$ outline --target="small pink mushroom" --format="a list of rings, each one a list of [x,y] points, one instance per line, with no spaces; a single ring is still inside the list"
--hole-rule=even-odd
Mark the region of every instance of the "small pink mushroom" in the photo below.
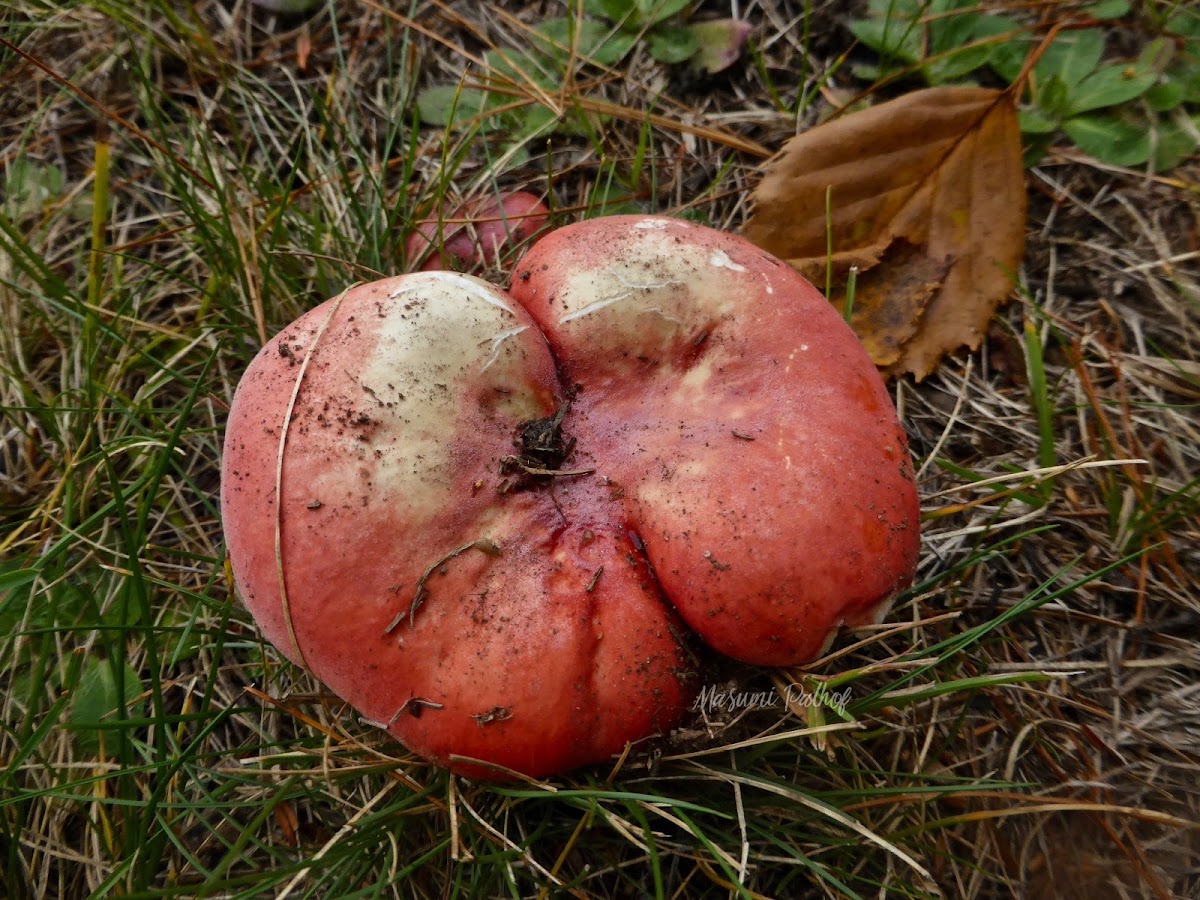
[[[424,272],[445,269],[464,271],[497,263],[505,250],[523,245],[544,228],[548,219],[549,211],[537,196],[520,191],[503,195],[499,202],[492,197],[469,202],[441,220],[434,219],[421,221],[406,240],[406,260]]]

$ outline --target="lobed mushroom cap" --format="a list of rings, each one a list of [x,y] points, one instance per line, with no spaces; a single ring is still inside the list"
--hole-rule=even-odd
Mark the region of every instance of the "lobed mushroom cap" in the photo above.
[[[302,316],[261,350],[238,387],[229,415],[222,472],[222,506],[228,548],[240,594],[269,639],[363,714],[428,759],[478,777],[550,774],[606,758],[679,722],[698,684],[687,631],[716,651],[758,665],[800,665],[818,656],[841,625],[876,621],[912,577],[919,547],[917,494],[904,436],[878,374],[848,327],[814,288],[784,264],[736,236],[673,219],[624,215],[579,223],[546,235],[518,264],[509,293],[474,278],[445,272],[416,273],[356,287]]]

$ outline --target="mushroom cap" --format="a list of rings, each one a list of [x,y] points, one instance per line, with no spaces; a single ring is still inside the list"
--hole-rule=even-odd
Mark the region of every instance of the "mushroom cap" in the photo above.
[[[467,774],[493,778],[504,769],[470,764],[468,758],[536,777],[604,759],[631,742],[671,727],[690,698],[689,662],[673,633],[677,621],[636,555],[606,487],[589,478],[564,479],[551,490],[504,490],[500,460],[514,453],[514,434],[523,423],[552,416],[560,405],[553,359],[529,316],[499,290],[470,276],[431,271],[359,286],[305,314],[262,348],[240,383],[231,407],[225,439],[221,501],[228,550],[240,594],[269,640],[372,721],[381,724],[416,753]]]
[[[641,537],[663,592],[694,633],[720,653],[760,666],[806,663],[821,653],[840,626],[878,622],[913,576],[919,552],[918,498],[907,443],[882,379],[852,331],[820,293],[787,265],[740,237],[667,217],[613,216],[570,225],[545,236],[519,261],[510,293],[531,315],[547,338],[564,382],[581,385],[568,425],[578,442],[579,465],[595,466],[624,488],[622,504]]]
[[[241,596],[271,642],[423,757],[475,777],[545,776],[604,758],[677,724],[697,689],[689,630],[716,651],[758,665],[794,665],[817,657],[841,625],[876,621],[914,574],[919,541],[917,495],[904,437],[881,379],[851,331],[815,289],[787,266],[738,237],[666,217],[622,216],[581,222],[544,236],[520,261],[508,294],[476,278],[444,272],[415,273],[355,287],[302,316],[261,349],[237,388],[226,431],[221,498],[228,550]]]
[[[505,194],[499,199],[483,198],[468,202],[443,218],[422,220],[406,239],[405,252],[407,262],[423,271],[449,270],[466,271],[475,266],[491,265],[499,261],[505,249],[518,246],[546,227],[549,211],[538,197],[528,192],[518,191]]]

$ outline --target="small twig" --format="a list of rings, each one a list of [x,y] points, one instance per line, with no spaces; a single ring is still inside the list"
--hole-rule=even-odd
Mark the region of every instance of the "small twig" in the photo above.
[[[400,612],[385,629],[385,634],[390,634],[407,615],[411,629],[413,626],[416,609],[423,601],[427,592],[426,583],[436,570],[452,559],[470,550],[475,549],[489,556],[496,557],[500,555],[501,550],[498,544],[488,538],[482,538],[463,545],[449,552],[432,563],[418,580],[413,600],[407,611]]]
[[[706,550],[703,552],[703,556],[717,571],[726,571],[731,568],[729,564],[720,563],[714,556],[711,550]]]
[[[500,706],[496,706],[486,712],[478,714],[472,714],[471,718],[475,719],[480,728],[494,722],[504,721],[512,718],[512,713],[508,708]]]
[[[452,861],[459,862],[463,856],[459,832],[457,809],[457,791],[456,786],[457,780],[452,774],[449,779],[447,807],[450,814],[450,855]]]
[[[594,589],[604,571],[604,567],[602,566],[596,569],[585,589],[586,592],[591,593]]]
[[[413,718],[420,718],[425,708],[439,710],[444,708],[444,704],[425,698],[411,695],[404,701],[386,724],[387,729],[394,724],[406,710]]]
[[[516,468],[529,475],[562,477],[588,475],[595,472],[594,468],[575,470],[546,469],[527,465],[517,457],[509,455],[500,459],[503,465]]]
[[[282,248],[268,251],[271,256],[289,257],[334,263],[360,272],[368,276],[373,280],[379,280],[387,277],[386,274],[370,267],[338,256],[328,255],[305,251],[297,248]]]

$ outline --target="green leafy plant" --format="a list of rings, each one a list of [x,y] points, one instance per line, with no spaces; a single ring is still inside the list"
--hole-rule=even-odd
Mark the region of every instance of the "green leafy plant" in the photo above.
[[[62,170],[56,166],[37,163],[22,155],[15,158],[3,175],[3,190],[0,194],[0,212],[16,223],[41,216],[49,207],[64,201],[64,182]],[[91,214],[87,201],[77,198],[66,203],[67,211],[76,218],[86,218]]]
[[[586,0],[583,7],[588,14],[616,25],[627,37],[645,34],[648,52],[658,61],[670,64],[685,62],[698,51],[699,41],[687,25],[673,24],[671,20],[685,10],[691,0]]]
[[[626,35],[645,36],[648,52],[654,59],[667,64],[691,63],[704,71],[715,73],[731,65],[750,30],[749,24],[741,20],[733,19],[687,23],[683,21],[692,0],[585,0],[584,9],[588,14],[612,23]]]
[[[137,671],[126,662],[112,662],[92,657],[86,664],[75,692],[68,723],[76,729],[76,739],[84,750],[94,753],[102,752],[103,742],[121,726],[121,720],[128,717],[137,699],[144,689]]]
[[[1114,60],[1109,56],[1105,31],[1098,24],[1132,15],[1126,0],[1104,0],[1077,11],[1077,18],[1063,23],[1049,41],[1017,19],[985,12],[978,0],[871,0],[868,17],[849,24],[854,35],[879,56],[879,63],[856,66],[857,76],[878,82],[914,74],[933,86],[972,80],[989,69],[1010,84],[1025,76],[1025,101],[1019,113],[1030,164],[1040,158],[1057,134],[1063,133],[1081,149],[1106,164],[1149,167],[1154,171],[1168,170],[1197,150],[1200,139],[1200,13],[1181,9],[1157,25],[1158,36],[1147,42],[1136,59]]]
[[[584,110],[569,110],[560,118],[547,103],[537,102],[540,97],[556,96],[571,64],[572,47],[577,56],[605,66],[615,64],[632,49],[634,39],[594,20],[559,18],[545,21],[534,31],[531,46],[522,52],[494,49],[484,54],[482,72],[460,83],[433,85],[420,92],[416,100],[422,123],[457,128],[476,122],[482,130],[506,132],[525,139],[551,130],[584,130]]]
[[[684,21],[691,0],[585,0],[583,17],[566,16],[547,19],[529,33],[530,45],[519,50],[494,49],[484,53],[482,70],[462,83],[432,85],[418,95],[418,107],[423,123],[458,128],[475,121],[486,130],[512,133],[519,141],[553,131],[586,132],[585,109],[570,109],[559,113],[542,100],[558,94],[576,59],[611,67],[626,58],[641,39],[651,57],[665,64],[689,63],[710,74],[731,66],[750,31],[749,23],[733,19],[688,23]]]
[[[854,74],[867,80],[889,80],[905,74],[917,74],[932,86],[962,81],[972,73],[988,65],[1005,40],[1018,39],[1026,31],[1021,24],[1009,18],[981,11],[975,0],[870,0],[867,18],[851,22],[849,28],[855,37],[879,56],[878,64],[860,64],[853,67]]]

